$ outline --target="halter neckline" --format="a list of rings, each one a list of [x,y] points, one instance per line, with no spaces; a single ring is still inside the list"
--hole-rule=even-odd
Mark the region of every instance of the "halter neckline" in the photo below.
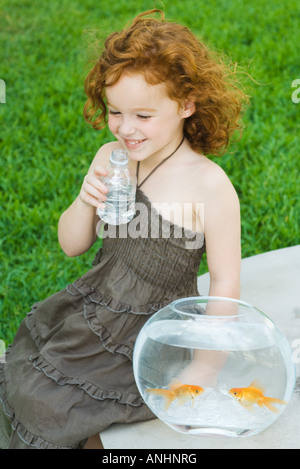
[[[137,184],[137,188],[140,188],[144,183],[154,172],[157,169],[172,156],[175,154],[182,144],[184,140],[184,135],[180,143],[174,151],[153,168],[143,181],[139,184]],[[138,181],[139,169],[140,161],[138,161],[137,164],[137,168],[136,177],[138,183]]]

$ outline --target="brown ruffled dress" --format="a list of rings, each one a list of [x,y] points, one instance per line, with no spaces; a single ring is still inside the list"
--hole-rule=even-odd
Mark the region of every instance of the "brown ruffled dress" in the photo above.
[[[81,448],[88,437],[102,431],[115,422],[137,422],[155,417],[142,400],[135,383],[132,366],[133,349],[137,335],[150,316],[161,308],[178,298],[198,295],[197,284],[197,273],[205,247],[203,236],[181,228],[167,221],[156,211],[142,191],[137,189],[137,213],[130,223],[119,228],[104,225],[103,246],[97,254],[91,270],[61,291],[34,305],[21,324],[14,341],[7,351],[5,363],[0,364],[0,448],[51,449],[70,449]]]

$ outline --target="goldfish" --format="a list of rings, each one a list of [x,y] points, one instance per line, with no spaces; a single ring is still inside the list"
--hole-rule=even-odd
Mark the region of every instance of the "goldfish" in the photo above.
[[[179,401],[179,405],[183,404],[191,399],[192,401],[192,406],[194,403],[194,398],[198,396],[204,392],[204,389],[200,386],[195,385],[183,384],[177,380],[171,382],[169,389],[153,388],[148,388],[146,391],[154,394],[163,396],[165,399],[165,405],[164,409],[167,411],[172,402],[176,399],[180,400]]]
[[[266,406],[270,410],[277,413],[278,409],[271,404],[278,404],[283,405],[287,403],[282,400],[265,396],[263,388],[254,380],[249,387],[235,388],[230,389],[229,392],[234,398],[238,400],[241,405],[251,410],[254,404],[256,404],[260,407]]]

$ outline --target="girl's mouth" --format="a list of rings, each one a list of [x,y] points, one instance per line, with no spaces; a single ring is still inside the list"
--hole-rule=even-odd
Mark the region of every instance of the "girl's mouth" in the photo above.
[[[145,139],[140,140],[128,139],[123,139],[124,142],[127,148],[131,150],[138,149],[145,140]]]

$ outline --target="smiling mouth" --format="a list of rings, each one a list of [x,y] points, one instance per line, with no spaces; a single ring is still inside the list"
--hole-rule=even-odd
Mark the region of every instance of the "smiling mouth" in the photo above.
[[[141,143],[145,141],[145,139],[138,140],[134,140],[124,139],[124,141],[127,147],[132,148],[136,147],[141,144]]]

